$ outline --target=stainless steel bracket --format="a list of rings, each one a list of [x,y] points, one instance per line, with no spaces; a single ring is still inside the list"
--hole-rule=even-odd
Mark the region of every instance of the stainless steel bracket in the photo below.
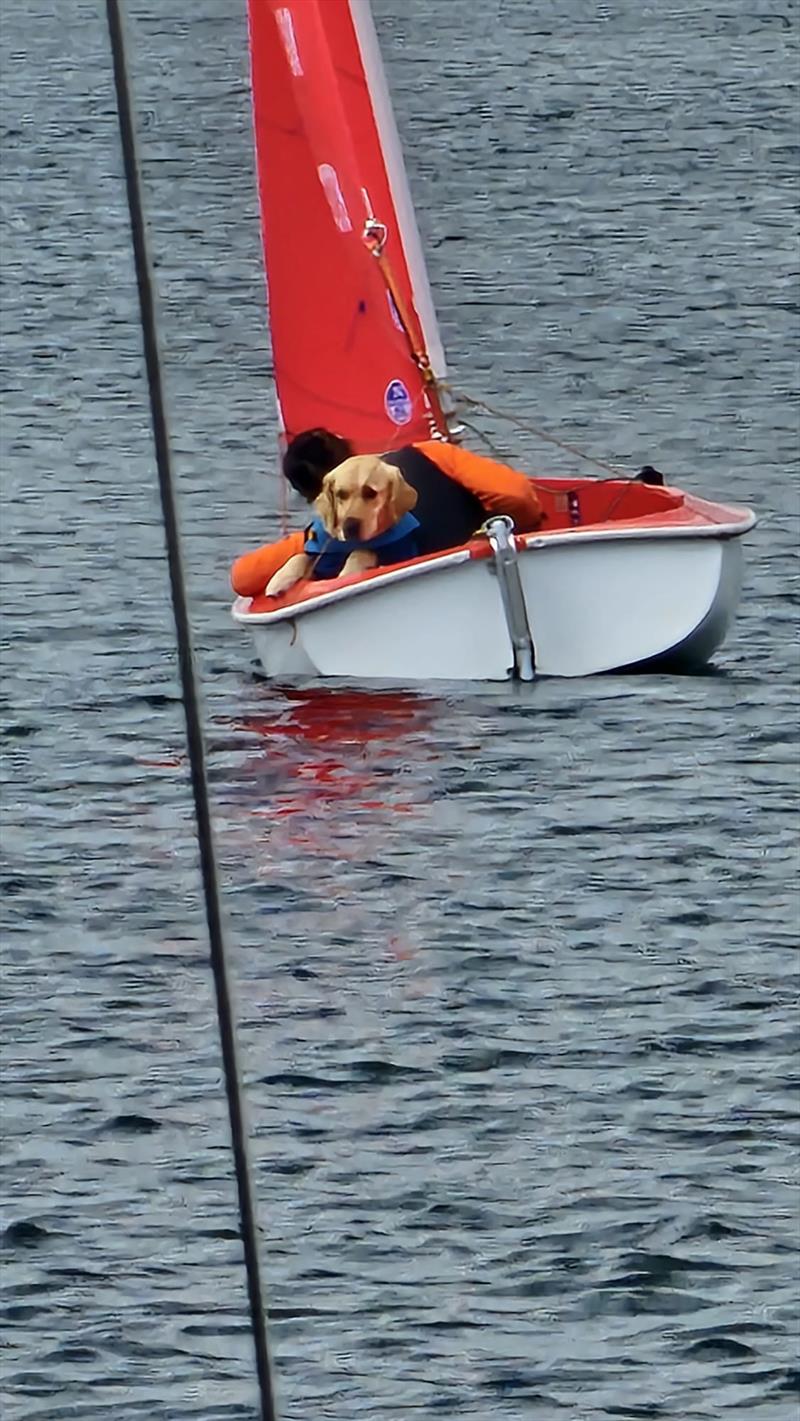
[[[513,676],[523,681],[533,681],[535,672],[535,652],[519,569],[517,549],[513,535],[514,525],[510,517],[502,515],[487,520],[483,529],[491,546],[506,622],[514,657]]]

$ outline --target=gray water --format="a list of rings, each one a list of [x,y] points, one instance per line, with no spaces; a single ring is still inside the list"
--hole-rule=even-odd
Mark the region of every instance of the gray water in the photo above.
[[[228,622],[226,572],[231,558],[278,527],[274,429],[246,82],[243,8],[234,0],[135,0],[134,60],[199,659],[204,678],[217,826],[241,1004],[241,1039],[255,1136],[272,1327],[283,1417],[591,1420],[797,1417],[798,1194],[792,1089],[797,1085],[797,488],[799,19],[796,0],[374,0],[446,346],[457,383],[602,455],[757,509],[740,619],[710,673],[494,688],[277,688],[255,677],[248,641]],[[101,4],[89,0],[16,0],[2,9],[4,1421],[254,1416],[254,1381],[140,345]],[[571,473],[576,468],[530,436],[484,429],[526,468]]]

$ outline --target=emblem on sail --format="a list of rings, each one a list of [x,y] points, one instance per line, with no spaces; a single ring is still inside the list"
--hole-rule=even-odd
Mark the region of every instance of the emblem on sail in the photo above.
[[[408,390],[402,380],[396,379],[390,382],[385,392],[384,399],[384,405],[389,418],[397,425],[405,425],[411,420],[413,411],[412,401]]]

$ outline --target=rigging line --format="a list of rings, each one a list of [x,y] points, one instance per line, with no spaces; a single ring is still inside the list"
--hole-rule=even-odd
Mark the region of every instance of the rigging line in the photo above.
[[[459,418],[461,425],[475,435],[486,447],[495,459],[502,463],[508,463],[509,456],[495,444],[489,436],[475,424],[468,420],[464,415],[460,415]]]
[[[479,399],[445,385],[454,400],[502,419],[541,439],[558,447],[574,456],[603,469],[615,479],[624,479],[631,480],[637,477],[627,470],[591,455],[506,411],[501,410]]]
[[[279,511],[282,535],[285,539],[289,531],[289,505],[288,482],[284,476],[281,468],[278,473],[279,485],[279,498],[280,506]]]
[[[158,343],[155,302],[140,183],[132,105],[127,71],[121,0],[105,0],[139,300],[144,351],[158,479],[166,541],[199,852],[236,1177],[241,1231],[247,1278],[247,1288],[259,1386],[261,1421],[276,1421],[266,1317],[261,1281],[255,1201],[248,1155],[247,1131],[236,1047],[236,1034],[209,800],[199,692],[195,672]]]

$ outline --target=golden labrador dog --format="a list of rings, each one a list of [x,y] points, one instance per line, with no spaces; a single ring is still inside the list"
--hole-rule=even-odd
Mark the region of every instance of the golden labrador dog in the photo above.
[[[326,475],[314,506],[331,540],[368,542],[386,532],[417,504],[417,493],[405,480],[399,470],[373,455],[359,455],[347,459]],[[310,552],[294,555],[274,575],[265,589],[268,596],[280,595],[312,573],[315,559]],[[375,551],[367,547],[350,551],[338,576],[344,576],[378,566],[379,558]]]

